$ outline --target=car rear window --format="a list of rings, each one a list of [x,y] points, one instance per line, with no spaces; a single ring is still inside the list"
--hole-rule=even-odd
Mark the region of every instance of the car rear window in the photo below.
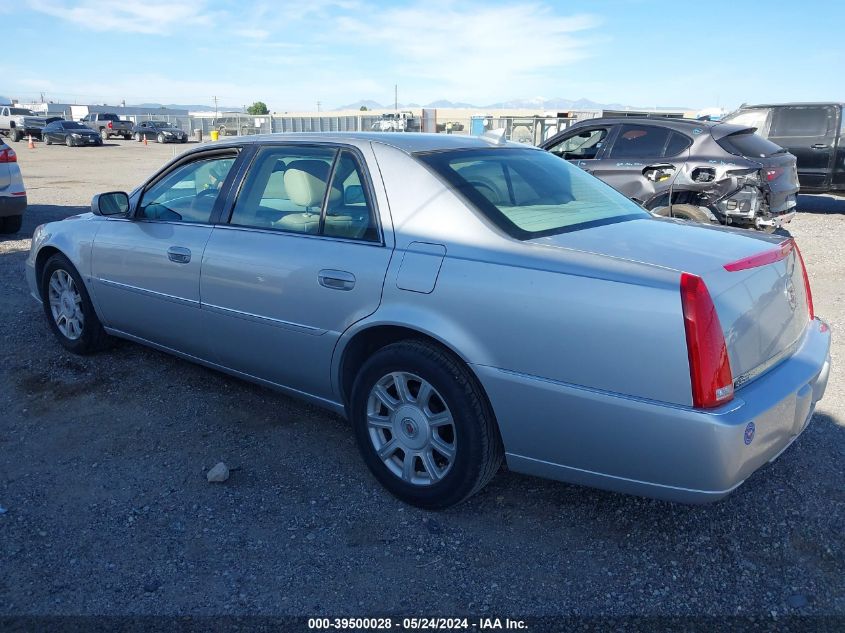
[[[766,157],[785,152],[786,150],[772,142],[754,133],[750,128],[749,130],[731,134],[720,139],[716,142],[726,151],[735,155],[749,157]]]
[[[100,114],[99,117],[100,120],[104,120],[117,121],[120,119],[114,114]]]
[[[646,211],[594,177],[549,152],[516,148],[469,149],[417,154],[416,157],[438,174],[473,206],[509,235],[518,239],[531,239],[601,225],[650,217]]]

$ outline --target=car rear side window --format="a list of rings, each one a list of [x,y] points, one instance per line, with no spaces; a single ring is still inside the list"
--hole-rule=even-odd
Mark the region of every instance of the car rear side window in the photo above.
[[[750,128],[749,130],[731,134],[720,139],[716,142],[726,151],[734,155],[756,158],[759,157],[766,157],[785,152],[783,148],[753,132]]]
[[[658,157],[662,156],[671,132],[669,129],[645,125],[625,124],[622,125],[610,151],[609,158],[639,158]]]
[[[830,106],[795,106],[774,108],[772,127],[769,137],[823,137],[831,134],[835,128],[836,116],[835,109]]]
[[[241,189],[229,224],[246,227],[374,241],[379,237],[372,201],[360,165],[351,152],[328,147],[286,146],[263,148],[251,168]]]
[[[444,179],[475,208],[508,234],[518,239],[531,239],[605,224],[650,217],[643,209],[597,179],[549,152],[515,148],[446,151],[417,154],[416,157]]]
[[[687,149],[692,145],[692,139],[683,134],[676,132],[671,132],[665,151],[661,157],[673,157],[678,155]]]

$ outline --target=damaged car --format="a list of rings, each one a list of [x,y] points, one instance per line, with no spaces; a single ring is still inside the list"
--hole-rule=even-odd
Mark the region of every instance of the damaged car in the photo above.
[[[577,123],[544,143],[543,148],[599,178],[656,215],[676,217],[693,221],[718,223],[773,232],[794,218],[799,185],[795,157],[779,146],[755,134],[755,127],[683,119],[629,118],[597,118]]]

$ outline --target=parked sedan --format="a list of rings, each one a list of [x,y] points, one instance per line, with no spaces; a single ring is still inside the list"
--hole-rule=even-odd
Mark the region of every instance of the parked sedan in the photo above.
[[[170,123],[163,121],[144,121],[135,125],[132,131],[133,138],[139,142],[145,139],[155,139],[158,143],[175,142],[186,143],[188,139],[188,135],[178,127]]]
[[[99,133],[77,122],[61,120],[50,123],[43,128],[42,133],[42,137],[46,145],[50,145],[53,143],[65,143],[68,147],[79,146],[99,146],[103,145],[103,141]]]
[[[23,214],[27,206],[27,196],[20,169],[18,165],[16,152],[0,138],[0,233],[6,234],[15,233],[21,229]]]
[[[793,442],[808,424],[829,379],[829,327],[815,316],[806,270],[795,242],[758,233],[743,233],[654,216],[580,169],[542,150],[488,138],[445,135],[356,133],[241,137],[181,154],[131,193],[111,192],[94,196],[91,212],[36,228],[26,266],[27,281],[59,343],[74,353],[89,353],[102,347],[111,335],[129,339],[297,396],[349,418],[363,459],[377,479],[402,500],[428,508],[448,507],[479,491],[497,472],[504,455],[510,470],[614,490],[688,502],[712,501],[724,497]]]
[[[582,168],[657,214],[701,222],[715,222],[771,232],[791,221],[794,216],[799,185],[795,157],[779,146],[754,134],[755,127],[683,119],[630,117],[592,119],[577,123],[544,143],[542,147]]]

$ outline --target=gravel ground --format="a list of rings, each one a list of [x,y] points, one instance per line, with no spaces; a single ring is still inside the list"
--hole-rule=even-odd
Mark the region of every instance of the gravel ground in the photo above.
[[[845,557],[843,553],[845,418],[842,366],[845,322],[845,199],[801,196],[799,217],[791,224],[811,273],[816,309],[834,328],[834,367],[827,393],[807,431],[789,450],[724,501],[711,506],[684,506],[593,490],[501,472],[484,492],[459,507],[440,513],[427,513],[398,503],[375,483],[360,460],[348,425],[339,418],[276,393],[127,342],[92,357],[70,356],[53,340],[41,311],[27,294],[22,270],[35,225],[84,210],[94,192],[130,188],[181,149],[116,141],[101,149],[15,145],[31,197],[22,233],[0,241],[0,507],[0,615],[23,614],[243,614],[608,615],[845,615]],[[204,473],[220,460],[234,468],[226,484],[208,484]]]

